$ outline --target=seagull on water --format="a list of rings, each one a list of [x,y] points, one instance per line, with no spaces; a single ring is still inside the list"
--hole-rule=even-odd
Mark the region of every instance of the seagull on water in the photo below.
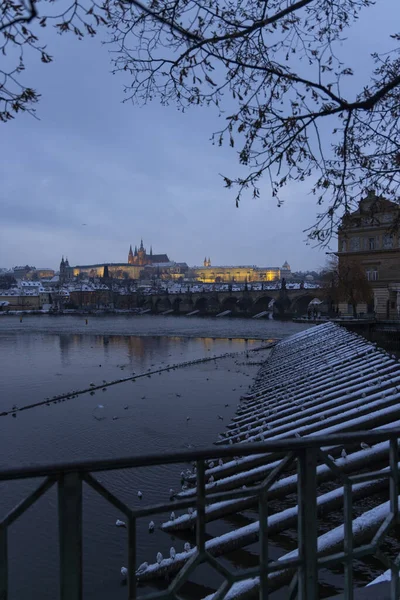
[[[118,527],[125,527],[126,529],[126,523],[124,521],[117,519],[115,525]]]
[[[141,564],[136,571],[137,576],[138,575],[144,573],[147,569],[149,565],[148,562],[145,562]]]

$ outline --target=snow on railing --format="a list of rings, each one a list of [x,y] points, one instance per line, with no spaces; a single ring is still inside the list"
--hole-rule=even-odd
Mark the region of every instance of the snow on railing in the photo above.
[[[390,430],[400,426],[400,364],[395,358],[361,337],[332,323],[325,323],[301,332],[279,342],[266,362],[261,367],[254,383],[248,393],[243,396],[236,415],[215,444],[227,444],[237,455],[225,462],[212,460],[205,471],[205,492],[207,496],[204,518],[206,522],[256,506],[259,501],[259,487],[283,467],[285,452],[260,453],[260,446],[257,454],[241,456],[241,448],[244,443],[303,439],[347,432]],[[371,446],[364,441],[357,449],[350,440],[348,445],[325,445],[315,467],[315,477],[318,484],[339,479],[339,486],[334,491],[318,496],[316,501],[317,511],[323,510],[325,514],[346,504],[343,481],[348,482],[354,474],[378,463],[389,462],[390,441],[380,442]],[[205,543],[207,552],[217,556],[255,542],[260,537],[260,522],[255,523],[214,538]],[[299,477],[293,464],[289,471],[268,486],[267,500],[279,499],[299,491]],[[179,571],[192,555],[184,554],[160,565],[149,565],[149,569],[137,574],[140,581]],[[299,507],[295,507],[268,516],[268,534],[282,532],[296,522]],[[192,510],[161,524],[164,531],[190,530],[196,524],[197,512]],[[371,482],[367,481],[352,487],[353,500],[369,496],[379,487],[388,487],[388,478]],[[175,497],[179,500],[197,499],[198,487],[191,487],[196,481],[196,474],[188,474],[185,478],[184,489]],[[259,581],[254,579],[236,585],[241,594],[234,595],[234,587],[226,597],[245,598],[250,590],[258,589]],[[282,581],[271,572],[268,583]],[[385,507],[378,513],[387,515],[390,510]],[[343,528],[336,535],[344,539]],[[357,532],[357,519],[353,524]]]

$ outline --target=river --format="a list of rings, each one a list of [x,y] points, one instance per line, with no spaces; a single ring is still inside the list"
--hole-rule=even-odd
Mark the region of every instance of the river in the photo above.
[[[0,316],[0,412],[40,401],[53,396],[108,381],[182,362],[230,352],[241,352],[237,359],[230,357],[127,382],[62,402],[52,403],[0,418],[0,467],[85,459],[96,459],[210,446],[233,416],[240,398],[253,380],[258,368],[248,362],[244,351],[259,346],[261,340],[284,337],[304,329],[308,325],[270,320],[227,319],[148,316],[90,316],[87,323],[83,316],[26,316],[21,320],[16,316]],[[51,490],[9,528],[10,600],[26,597],[53,600],[58,594],[57,502],[55,490]],[[84,493],[84,600],[123,600],[127,590],[121,585],[120,568],[126,564],[126,529],[115,528],[115,519],[123,517],[86,487]],[[170,488],[180,489],[179,466],[100,474],[99,479],[108,485],[116,495],[133,506],[167,500]],[[153,562],[158,551],[167,556],[171,545],[182,551],[184,541],[157,531],[158,519],[154,535],[148,535],[148,519],[140,522],[138,530],[139,561]],[[0,510],[2,515],[24,497],[37,483],[30,481],[0,484]],[[184,591],[187,598],[200,598],[210,592],[215,581],[200,568]],[[235,567],[250,566],[257,561],[256,547],[235,553],[229,562]],[[235,523],[248,521],[246,515],[215,524],[207,530],[212,536],[227,531]],[[143,495],[142,501],[137,496],[139,489]]]

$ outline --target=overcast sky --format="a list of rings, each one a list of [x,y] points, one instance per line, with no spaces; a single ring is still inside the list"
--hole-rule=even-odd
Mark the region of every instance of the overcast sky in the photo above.
[[[265,192],[260,199],[243,201],[239,209],[235,208],[234,192],[225,189],[219,174],[234,175],[237,170],[236,152],[232,149],[212,147],[210,134],[220,126],[214,109],[194,108],[182,114],[173,107],[163,107],[156,101],[144,108],[122,103],[124,78],[110,74],[111,66],[107,50],[98,39],[79,41],[71,36],[57,36],[46,30],[49,52],[55,59],[51,65],[44,65],[35,58],[27,61],[28,80],[43,95],[37,110],[40,122],[25,114],[6,124],[0,124],[1,139],[0,156],[0,268],[29,263],[38,267],[58,267],[62,255],[67,255],[71,264],[127,261],[129,245],[139,244],[142,237],[148,250],[152,243],[154,253],[167,253],[171,259],[197,265],[210,255],[212,264],[255,264],[263,266],[281,266],[286,259],[294,270],[314,269],[325,265],[325,251],[306,243],[305,229],[313,224],[318,211],[313,197],[309,195],[309,183],[289,185],[283,192],[284,205],[279,208],[271,197],[266,183],[262,186]],[[369,65],[368,53],[387,42],[388,23],[399,10],[395,0],[379,0],[376,7],[367,10],[358,25],[348,51],[355,54],[357,64]]]

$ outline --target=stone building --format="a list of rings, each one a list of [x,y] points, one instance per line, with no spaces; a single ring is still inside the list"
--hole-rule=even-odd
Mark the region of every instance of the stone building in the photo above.
[[[204,266],[191,268],[191,275],[203,283],[230,283],[261,282],[269,282],[281,279],[281,277],[290,274],[290,267],[287,262],[282,269],[278,267],[237,266],[211,266],[210,258],[204,260]]]
[[[151,265],[157,263],[169,263],[170,261],[167,254],[153,254],[152,247],[151,245],[150,249],[150,253],[148,255],[145,249],[143,243],[143,239],[138,249],[136,245],[134,252],[131,245],[128,254],[128,264],[133,265],[142,266]]]
[[[144,268],[149,265],[152,266],[163,264],[167,264],[176,265],[168,258],[167,254],[153,254],[152,246],[148,255],[143,244],[143,239],[139,247],[135,246],[134,252],[131,245],[128,254],[128,261],[125,263],[102,263],[83,265],[70,266],[67,258],[62,257],[60,265],[60,283],[65,283],[80,275],[91,278],[99,278],[108,277],[116,279],[139,279],[143,274]]]
[[[398,204],[376,195],[371,191],[366,197],[360,201],[357,210],[344,216],[338,231],[338,250],[337,255],[340,261],[351,259],[358,262],[364,270],[373,290],[374,300],[373,308],[378,319],[394,319],[400,317],[400,240],[399,231],[397,226],[400,208]],[[341,304],[338,309],[343,313],[349,312],[346,305]],[[367,305],[357,307],[357,312],[367,312]]]

